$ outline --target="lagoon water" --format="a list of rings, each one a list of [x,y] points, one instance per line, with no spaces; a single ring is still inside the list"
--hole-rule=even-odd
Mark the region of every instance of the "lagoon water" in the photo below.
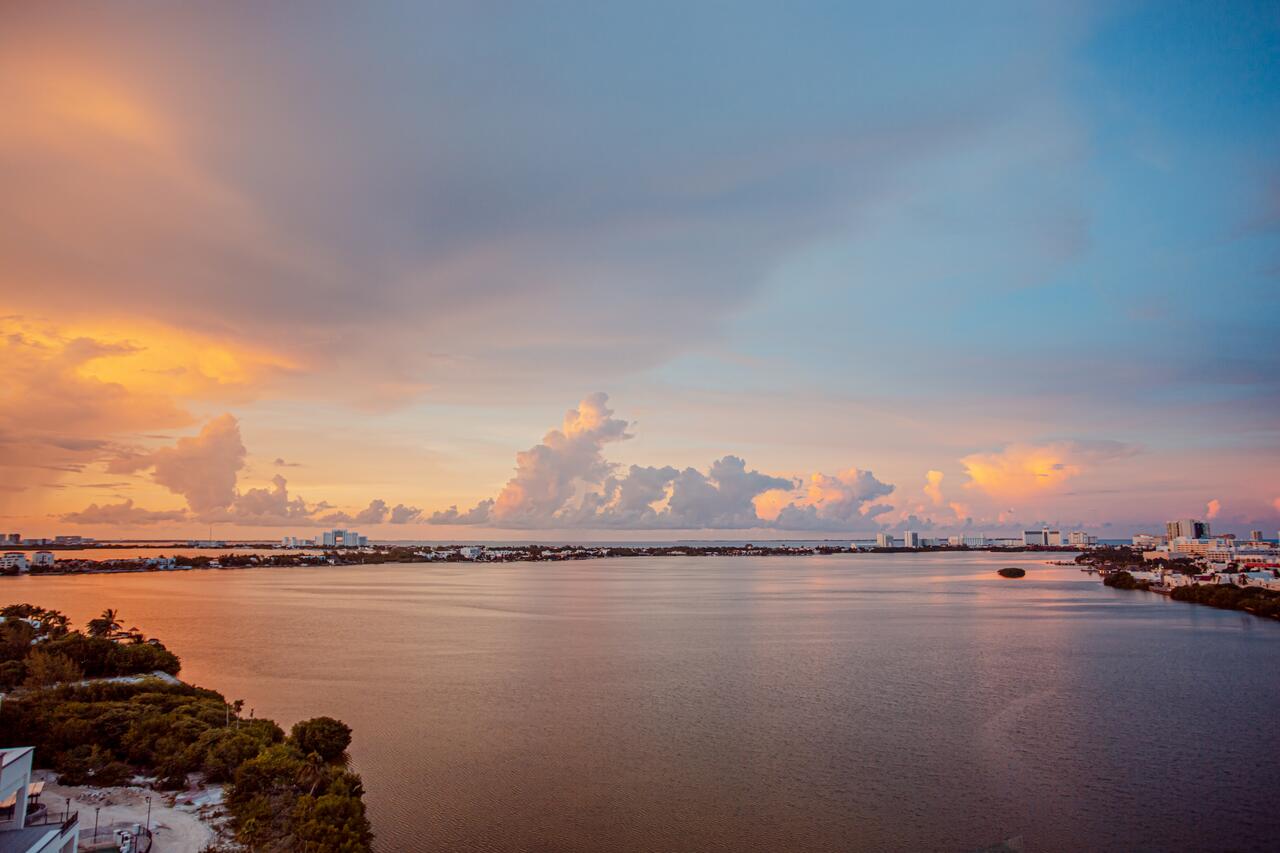
[[[223,692],[285,725],[318,713],[341,717],[356,729],[351,758],[363,775],[379,851],[724,851],[971,850],[1020,834],[1028,850],[1267,850],[1280,840],[1280,725],[1280,623],[1104,587],[1093,577],[1025,555],[949,554],[775,558],[610,559],[568,563],[394,565],[0,579],[0,602],[27,601],[64,610],[79,624],[108,606],[182,655],[185,679]],[[1007,581],[994,573],[1004,564],[1027,567],[1027,578]]]

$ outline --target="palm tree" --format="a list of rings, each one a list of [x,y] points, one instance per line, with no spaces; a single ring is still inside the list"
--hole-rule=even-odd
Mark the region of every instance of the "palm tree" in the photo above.
[[[318,753],[312,751],[303,760],[303,764],[299,771],[298,784],[310,784],[308,795],[313,797],[317,786],[328,776],[328,765]]]
[[[60,637],[68,634],[70,621],[67,616],[59,611],[55,610],[47,610],[42,613],[41,624],[43,630],[51,637]]]
[[[118,620],[118,612],[112,608],[106,608],[100,617],[92,620],[88,624],[88,632],[90,636],[97,637],[111,638],[120,630],[121,626]]]

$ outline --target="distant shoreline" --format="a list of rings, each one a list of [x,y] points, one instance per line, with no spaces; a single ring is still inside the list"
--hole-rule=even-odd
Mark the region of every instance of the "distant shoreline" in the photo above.
[[[1070,546],[972,547],[958,546],[933,546],[922,548],[851,548],[847,546],[666,546],[644,547],[616,546],[588,548],[581,546],[480,546],[455,545],[429,548],[398,547],[354,550],[318,550],[310,553],[260,554],[221,553],[217,556],[176,554],[163,558],[175,562],[160,564],[157,556],[123,560],[100,560],[82,559],[64,560],[54,567],[7,577],[165,572],[267,568],[304,568],[308,567],[438,563],[467,563],[471,564],[557,562],[618,558],[667,557],[799,557],[838,554],[918,554],[933,553],[1062,554],[1079,553],[1082,549]]]

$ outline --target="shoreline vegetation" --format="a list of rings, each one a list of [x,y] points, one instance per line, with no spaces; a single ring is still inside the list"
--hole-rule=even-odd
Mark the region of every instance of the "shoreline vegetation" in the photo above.
[[[636,557],[810,556],[843,553],[922,553],[945,552],[1040,553],[1074,553],[1080,549],[1070,546],[971,547],[946,545],[917,548],[864,547],[853,549],[846,545],[745,545],[582,546],[568,545],[518,545],[374,546],[358,549],[323,549],[301,553],[257,554],[225,552],[214,555],[189,555],[181,553],[181,548],[169,549],[175,556],[142,557],[126,559],[85,559],[63,558],[52,566],[32,566],[27,575],[53,575],[261,568],[266,567],[300,567],[334,565],[376,565],[392,563],[454,562],[473,563],[545,562]]]
[[[364,809],[362,779],[347,766],[351,728],[328,716],[297,722],[288,734],[272,720],[242,715],[243,701],[229,702],[222,694],[176,680],[181,661],[159,641],[122,627],[117,613],[109,609],[82,630],[73,630],[65,614],[28,604],[12,604],[0,610],[0,689],[7,693],[0,707],[0,727],[6,745],[35,746],[38,761],[58,775],[58,785],[101,789],[142,784],[157,792],[186,792],[225,785],[221,806],[206,817],[209,827],[224,838],[216,849],[276,852],[306,850],[315,853],[365,853],[371,849],[372,831]]]
[[[1141,554],[1130,550],[1118,549],[1102,549],[1078,555],[1076,563],[1091,567],[1101,575],[1103,584],[1114,589],[1145,591],[1166,595],[1172,600],[1249,613],[1264,618],[1280,619],[1280,592],[1250,585],[1244,587],[1223,583],[1193,583],[1165,589],[1158,586],[1152,581],[1134,576],[1133,571],[1159,569],[1195,576],[1201,570],[1185,561],[1156,560],[1146,561]]]

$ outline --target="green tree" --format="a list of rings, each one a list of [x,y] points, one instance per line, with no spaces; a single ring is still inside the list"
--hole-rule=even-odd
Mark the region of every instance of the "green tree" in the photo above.
[[[359,777],[343,771],[326,792],[319,796],[305,795],[299,798],[291,816],[290,828],[298,849],[314,853],[361,853],[370,849],[372,834],[361,797],[361,788]]]
[[[67,656],[38,649],[34,649],[26,658],[26,669],[27,675],[25,683],[27,687],[39,688],[65,682],[79,681],[83,676],[82,670]]]
[[[21,660],[29,654],[33,642],[36,636],[35,628],[22,618],[6,617],[6,621],[0,624],[0,659],[7,660]]]
[[[291,740],[304,755],[313,752],[319,754],[325,761],[334,762],[342,759],[351,741],[351,728],[344,723],[331,717],[323,716],[300,722],[294,725],[291,731]]]

